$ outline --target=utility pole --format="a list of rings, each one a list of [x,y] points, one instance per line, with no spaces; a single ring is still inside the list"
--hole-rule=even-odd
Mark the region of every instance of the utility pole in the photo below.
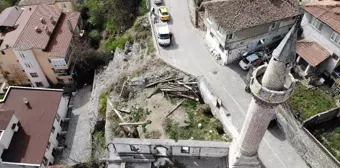
[[[287,34],[278,46],[272,53],[272,57],[268,65],[263,65],[257,68],[254,72],[250,82],[250,87],[253,97],[251,102],[239,137],[232,143],[229,155],[229,168],[260,168],[261,164],[257,154],[260,143],[262,140],[269,124],[271,120],[275,118],[275,112],[278,105],[286,101],[292,93],[294,88],[294,79],[289,72],[294,64],[295,62],[296,53],[297,23],[296,23]]]

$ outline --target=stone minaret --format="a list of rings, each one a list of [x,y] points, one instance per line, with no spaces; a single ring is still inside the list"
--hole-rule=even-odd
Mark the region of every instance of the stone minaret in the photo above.
[[[250,82],[250,87],[253,97],[251,102],[239,137],[232,143],[229,156],[229,168],[257,168],[261,167],[260,161],[257,154],[260,143],[263,138],[269,124],[272,119],[275,118],[275,112],[278,105],[286,101],[292,93],[294,86],[293,78],[289,73],[295,61],[296,53],[296,43],[297,33],[295,24],[278,46],[273,52],[272,57],[268,65],[264,65],[259,67],[254,71],[253,76]]]

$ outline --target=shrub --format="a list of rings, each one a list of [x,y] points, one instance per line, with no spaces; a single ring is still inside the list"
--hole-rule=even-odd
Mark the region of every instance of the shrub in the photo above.
[[[116,40],[114,40],[111,38],[108,39],[105,46],[106,50],[110,51],[112,50],[116,50],[117,47],[121,49],[124,49],[126,42],[131,41],[131,37],[129,33],[127,32],[125,33],[121,36],[121,37]]]
[[[294,112],[299,112],[304,120],[309,118],[312,116],[317,114],[328,110],[335,107],[335,100],[331,97],[325,93],[320,90],[313,88],[315,89],[309,89],[304,86],[305,85],[299,84],[298,84],[294,92],[290,98],[289,103],[293,109]]]
[[[141,1],[139,5],[139,14],[141,15],[145,15],[148,11],[146,4],[146,0],[141,0]]]

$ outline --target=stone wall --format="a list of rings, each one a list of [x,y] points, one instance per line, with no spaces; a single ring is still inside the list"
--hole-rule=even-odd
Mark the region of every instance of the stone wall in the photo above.
[[[289,110],[286,105],[283,105],[278,108],[277,113],[277,120],[279,124],[287,139],[297,151],[302,158],[308,163],[311,168],[319,168],[323,167],[332,168],[339,168],[340,164],[335,160],[328,154],[326,149],[322,147],[322,145],[318,143],[308,131],[297,121]]]

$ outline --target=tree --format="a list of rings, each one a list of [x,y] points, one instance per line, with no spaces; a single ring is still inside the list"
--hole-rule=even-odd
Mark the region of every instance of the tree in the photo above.
[[[11,6],[11,1],[9,0],[0,0],[0,12],[1,12],[6,8]]]
[[[7,71],[3,72],[4,77],[7,79],[10,84],[19,85],[24,85],[29,83],[28,80],[27,76],[26,75],[20,68],[15,65],[9,65],[7,74],[6,72]]]

